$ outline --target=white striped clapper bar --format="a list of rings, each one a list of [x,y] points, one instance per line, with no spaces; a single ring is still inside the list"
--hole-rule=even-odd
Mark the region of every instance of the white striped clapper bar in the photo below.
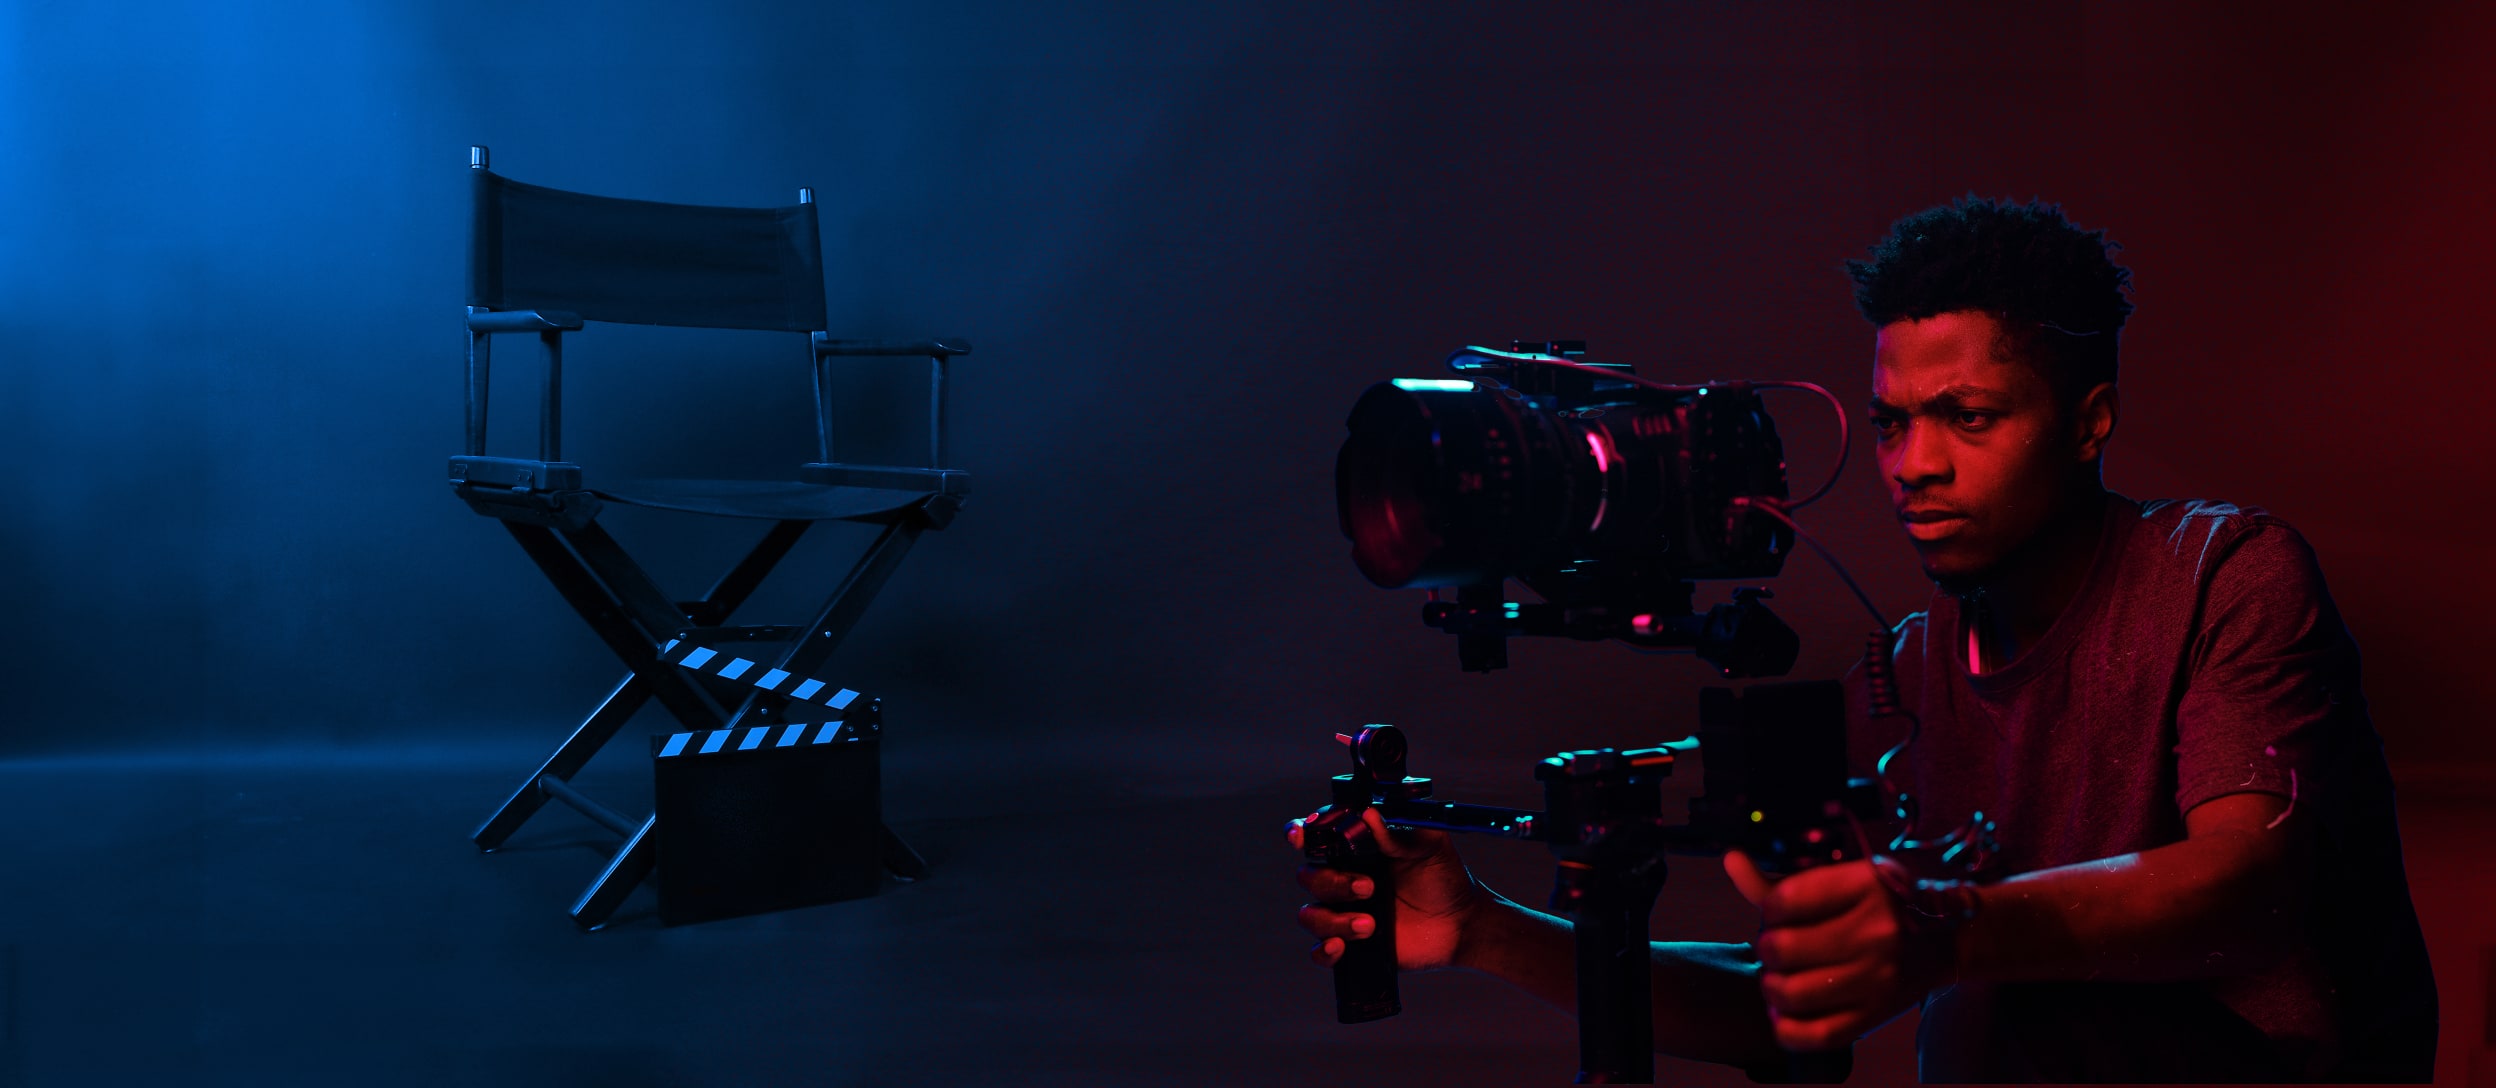
[[[856,691],[815,678],[797,676],[730,653],[720,651],[681,639],[671,639],[661,648],[660,661],[720,679],[746,684],[785,701],[771,708],[778,719],[785,722],[839,722],[852,716],[851,708],[863,697]]]

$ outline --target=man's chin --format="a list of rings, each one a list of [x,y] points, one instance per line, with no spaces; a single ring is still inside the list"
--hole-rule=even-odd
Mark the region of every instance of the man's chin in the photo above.
[[[1962,596],[1972,591],[1982,582],[1987,567],[1965,556],[1939,549],[1931,551],[1922,551],[1920,555],[1922,568],[1929,579],[1945,592]]]
[[[1964,598],[1972,595],[1981,584],[1981,579],[1973,575],[1959,575],[1955,576],[1935,574],[1927,571],[1937,589],[1951,596]]]

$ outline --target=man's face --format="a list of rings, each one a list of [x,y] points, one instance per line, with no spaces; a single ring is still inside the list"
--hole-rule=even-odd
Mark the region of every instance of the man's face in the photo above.
[[[1985,312],[1959,311],[1885,325],[1877,336],[1872,413],[1879,466],[1902,524],[1919,553],[1926,575],[1946,586],[1977,581],[2037,532],[2065,499],[2079,459],[2078,439],[2044,377],[2032,365],[1996,358],[1997,321]]]

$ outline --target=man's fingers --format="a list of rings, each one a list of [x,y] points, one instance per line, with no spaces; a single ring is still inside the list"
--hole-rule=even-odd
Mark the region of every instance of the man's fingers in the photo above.
[[[1884,943],[1896,935],[1895,923],[1874,905],[1859,908],[1854,914],[1809,925],[1767,925],[1753,942],[1762,966],[1769,971],[1793,972],[1857,962],[1889,945]]]
[[[1366,938],[1375,931],[1375,919],[1366,913],[1335,911],[1319,904],[1311,903],[1302,906],[1297,914],[1298,923],[1314,936],[1354,939]]]
[[[1370,876],[1314,865],[1300,867],[1296,877],[1305,890],[1322,902],[1350,902],[1369,898],[1375,890],[1374,880]]]
[[[1311,959],[1317,966],[1330,967],[1342,956],[1345,944],[1340,938],[1326,938],[1313,945],[1310,950]]]
[[[1291,848],[1295,850],[1303,849],[1303,829],[1307,818],[1296,818],[1287,823],[1287,840]]]
[[[1726,852],[1723,861],[1725,871],[1741,894],[1755,907],[1763,907],[1775,887],[1770,881],[1742,851],[1735,850]]]
[[[1761,994],[1772,1012],[1780,1017],[1805,1020],[1838,1015],[1871,1007],[1892,989],[1886,971],[1877,965],[1856,964],[1827,968],[1761,973]]]
[[[1772,972],[1762,974],[1762,991],[1780,1047],[1801,1052],[1835,1049],[1849,1044],[1879,1025],[1872,1011],[1884,989],[1876,968],[1849,970],[1819,970],[1790,973]]]
[[[1771,926],[1803,925],[1841,915],[1860,907],[1866,900],[1886,896],[1869,862],[1856,861],[1805,869],[1776,882],[1773,893],[1758,902],[1764,924]]]
[[[1771,1021],[1780,1047],[1789,1051],[1805,1053],[1835,1050],[1849,1045],[1871,1028],[1859,1014],[1847,1013],[1814,1018],[1790,1018],[1771,1013]]]

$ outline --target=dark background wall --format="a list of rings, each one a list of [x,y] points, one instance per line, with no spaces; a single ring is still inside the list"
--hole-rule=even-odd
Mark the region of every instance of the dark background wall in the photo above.
[[[1607,647],[1519,645],[1510,672],[1460,675],[1446,641],[1413,623],[1417,596],[1368,588],[1333,529],[1329,471],[1344,409],[1368,382],[1430,371],[1458,343],[1574,335],[1661,378],[1781,376],[1823,381],[1854,406],[1868,393],[1869,340],[1838,267],[1899,215],[1964,192],[2052,198],[2121,241],[2138,285],[2110,483],[2133,496],[2196,495],[2269,506],[2307,532],[2364,647],[2381,731],[2404,768],[2489,765],[2496,745],[2469,713],[2496,584],[2486,565],[2491,461],[2486,344],[2491,16],[2464,6],[2370,6],[2363,20],[2249,6],[1861,4],[1604,8],[924,4],[67,4],[0,6],[0,445],[6,456],[4,752],[515,737],[549,744],[615,669],[501,533],[448,495],[440,466],[458,441],[464,147],[490,144],[501,172],[542,184],[660,200],[764,205],[819,192],[835,329],[850,335],[962,334],[954,447],[979,489],[959,525],[926,541],[838,660],[924,746],[1148,743],[1190,773],[1306,773],[1320,734],[1351,720],[1427,722],[1447,751],[1502,756],[1665,733],[1704,671]],[[776,473],[811,454],[799,347],[773,339],[595,327],[573,347],[570,453],[594,472]],[[1858,447],[1850,478],[1811,518],[1894,615],[1924,591]],[[1807,637],[1802,674],[1834,675],[1859,645],[1860,615],[1822,568],[1802,561],[1780,581],[1777,606]],[[920,443],[912,373],[861,365],[845,455],[905,459]],[[684,525],[624,512],[617,530],[690,594],[757,526]],[[1799,478],[1812,479],[1835,449],[1824,411],[1800,398],[1780,410]],[[798,609],[847,559],[821,546],[749,614]],[[525,446],[531,362],[507,353],[497,446]]]

